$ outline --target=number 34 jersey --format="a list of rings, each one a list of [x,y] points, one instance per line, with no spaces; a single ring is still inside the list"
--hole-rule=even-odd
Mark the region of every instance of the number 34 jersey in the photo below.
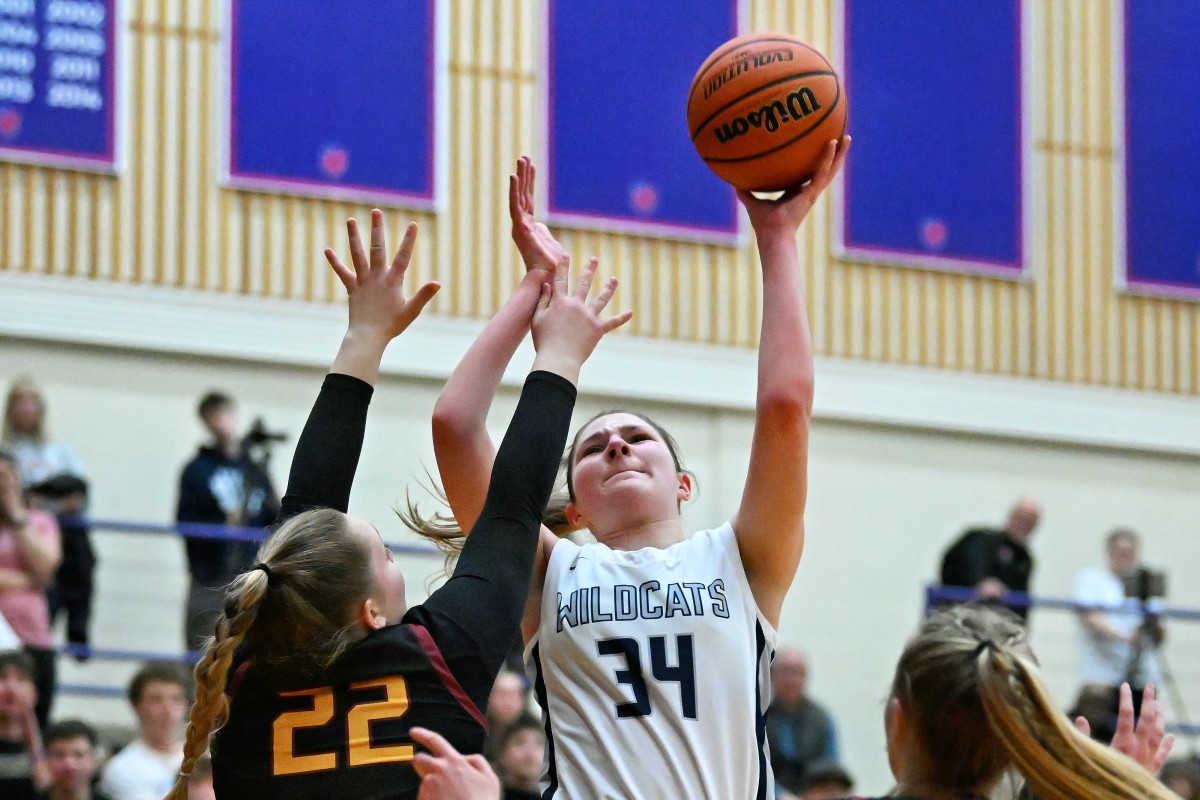
[[[526,663],[543,712],[547,735],[547,755],[543,782],[544,798],[678,798],[728,800],[775,797],[765,737],[765,713],[770,700],[769,666],[776,646],[777,632],[760,614],[749,587],[732,527],[727,523],[667,548],[618,551],[597,543],[580,546],[564,539],[555,545],[547,570],[538,632],[526,647]]]

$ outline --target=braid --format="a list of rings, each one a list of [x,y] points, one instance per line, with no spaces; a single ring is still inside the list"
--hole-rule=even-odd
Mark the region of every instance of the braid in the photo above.
[[[240,575],[227,590],[225,611],[217,624],[214,637],[208,641],[202,656],[195,668],[196,695],[187,726],[183,761],[178,779],[165,800],[187,800],[188,779],[195,765],[207,751],[211,735],[222,727],[229,717],[229,699],[226,693],[227,676],[236,650],[256,620],[261,602],[268,591],[268,576],[263,570],[253,570]]]
[[[1172,796],[1167,789],[1142,768],[1122,754],[1083,735],[1058,710],[1031,660],[1002,646],[986,648],[979,661],[979,694],[991,729],[1016,768],[1041,800],[1166,800]]]

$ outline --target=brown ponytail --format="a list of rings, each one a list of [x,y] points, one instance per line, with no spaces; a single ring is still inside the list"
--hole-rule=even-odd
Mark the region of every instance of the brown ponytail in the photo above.
[[[1171,793],[1136,763],[1111,748],[1095,743],[1074,728],[1054,704],[1040,676],[1023,628],[1011,615],[981,607],[961,606],[939,612],[925,620],[900,656],[892,691],[915,721],[932,781],[941,789],[987,794],[1007,769],[1015,766],[1041,800],[1169,800]]]

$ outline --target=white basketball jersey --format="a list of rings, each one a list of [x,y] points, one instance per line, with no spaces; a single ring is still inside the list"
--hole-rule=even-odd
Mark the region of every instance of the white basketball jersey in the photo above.
[[[554,545],[546,576],[539,631],[526,648],[526,664],[545,718],[548,754],[542,784],[544,799],[743,800],[775,798],[765,735],[765,713],[770,700],[769,666],[778,639],[775,630],[759,613],[742,566],[734,533],[729,523],[667,548],[618,551],[601,544],[576,545],[566,539]]]

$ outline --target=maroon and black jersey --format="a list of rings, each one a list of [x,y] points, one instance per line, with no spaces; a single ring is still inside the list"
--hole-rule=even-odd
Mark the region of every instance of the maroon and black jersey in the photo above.
[[[552,373],[531,373],[497,456],[485,505],[450,579],[423,603],[408,610],[400,624],[377,630],[347,650],[321,679],[302,679],[255,667],[253,652],[240,653],[230,678],[231,716],[213,743],[214,787],[219,800],[308,800],[416,798],[420,780],[410,764],[416,751],[408,733],[415,725],[435,730],[463,753],[480,753],[487,727],[483,713],[493,681],[517,637],[532,570],[542,512],[548,500],[566,437],[576,391],[570,382]],[[298,445],[280,519],[315,506],[344,510],[361,446],[371,386],[344,375],[328,375]]]

